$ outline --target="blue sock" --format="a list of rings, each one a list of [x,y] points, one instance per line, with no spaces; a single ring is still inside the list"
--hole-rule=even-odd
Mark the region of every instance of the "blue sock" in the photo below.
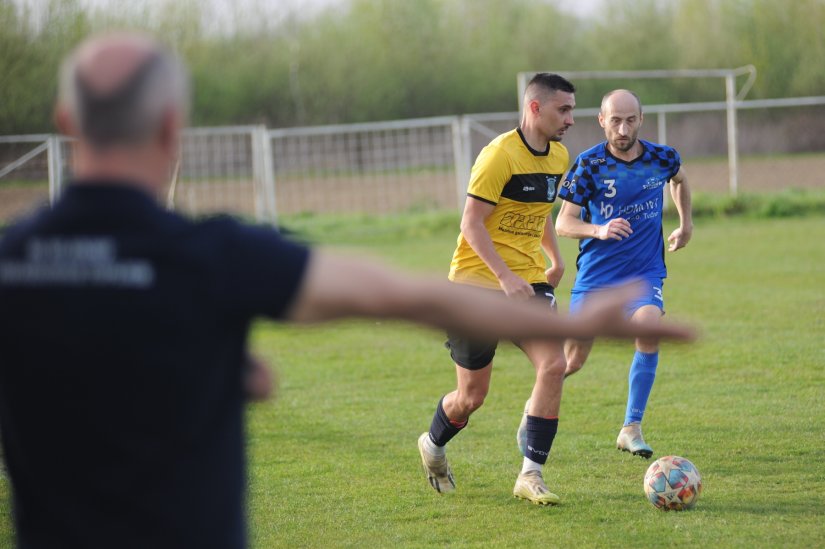
[[[625,421],[625,425],[632,423],[641,423],[648,399],[654,382],[659,355],[658,351],[653,353],[644,353],[637,350],[630,368],[628,380],[629,386]]]

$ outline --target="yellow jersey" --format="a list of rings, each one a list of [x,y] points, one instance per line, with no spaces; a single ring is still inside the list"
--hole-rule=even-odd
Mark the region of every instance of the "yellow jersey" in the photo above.
[[[549,142],[545,151],[536,151],[528,145],[520,129],[515,129],[497,137],[482,150],[473,166],[467,194],[473,199],[481,200],[496,206],[484,223],[496,250],[511,270],[529,283],[546,283],[544,272],[547,267],[541,248],[541,242],[560,182],[569,162],[569,152],[560,142]],[[489,288],[500,289],[499,281],[465,239],[462,232],[458,238],[449,273],[449,280]]]

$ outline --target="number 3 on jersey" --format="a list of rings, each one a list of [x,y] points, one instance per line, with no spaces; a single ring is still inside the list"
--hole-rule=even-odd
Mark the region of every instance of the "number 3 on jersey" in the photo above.
[[[605,191],[604,196],[606,198],[611,198],[615,196],[617,192],[615,188],[615,179],[606,179],[603,181],[608,187],[607,191]]]

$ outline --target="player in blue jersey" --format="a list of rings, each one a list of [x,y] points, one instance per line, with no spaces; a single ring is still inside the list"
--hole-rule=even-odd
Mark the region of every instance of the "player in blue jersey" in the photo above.
[[[663,281],[667,274],[664,258],[664,243],[662,227],[663,187],[670,181],[673,202],[679,214],[680,224],[668,237],[668,251],[676,251],[688,243],[692,234],[691,195],[679,155],[673,148],[648,142],[637,138],[643,119],[641,103],[637,95],[627,90],[614,90],[604,96],[598,118],[608,140],[580,154],[562,185],[558,196],[564,201],[555,225],[559,235],[580,239],[577,272],[570,303],[571,314],[579,310],[587,298],[602,289],[635,278],[644,280],[648,292],[627,307],[632,321],[654,322],[664,314]],[[654,452],[642,436],[641,423],[654,380],[659,358],[658,339],[636,338],[636,351],[629,371],[629,388],[625,419],[617,440],[617,448],[648,459]],[[567,377],[582,368],[592,348],[592,340],[571,340],[566,343]]]

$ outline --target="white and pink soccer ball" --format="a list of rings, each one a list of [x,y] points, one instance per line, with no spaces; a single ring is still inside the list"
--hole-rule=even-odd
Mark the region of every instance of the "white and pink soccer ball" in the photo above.
[[[677,456],[666,456],[658,459],[649,466],[644,478],[644,490],[649,501],[656,507],[665,511],[690,509],[695,505],[702,492],[702,482],[700,473],[693,463],[685,458]]]

